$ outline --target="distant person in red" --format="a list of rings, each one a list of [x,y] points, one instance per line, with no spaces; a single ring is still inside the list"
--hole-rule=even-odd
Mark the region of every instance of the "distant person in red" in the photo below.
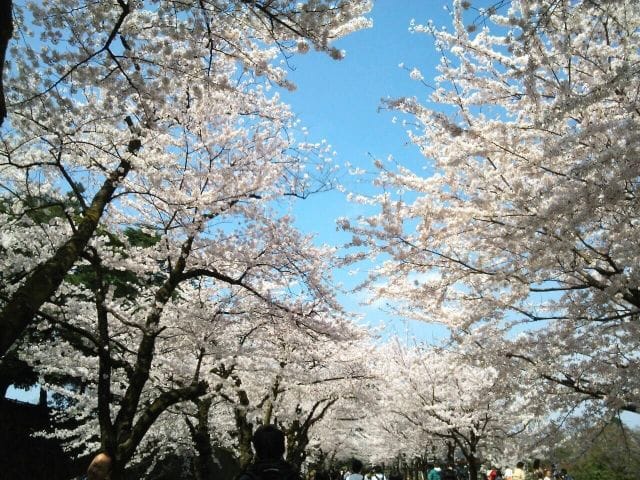
[[[492,467],[488,473],[487,478],[489,480],[496,480],[497,476],[497,469],[494,467]]]

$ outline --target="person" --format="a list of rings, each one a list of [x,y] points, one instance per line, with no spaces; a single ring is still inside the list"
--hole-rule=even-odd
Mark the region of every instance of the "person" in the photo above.
[[[566,469],[562,468],[560,472],[563,480],[573,480],[573,476],[569,475]]]
[[[87,471],[87,480],[109,480],[112,468],[112,457],[105,452],[99,452],[91,461]]]
[[[364,480],[364,475],[360,472],[362,472],[363,465],[361,461],[357,459],[352,460],[351,469],[351,473],[347,480]]]
[[[445,469],[442,470],[440,474],[441,478],[441,480],[456,480],[457,478],[453,465],[449,464],[448,464]]]
[[[553,476],[552,475],[552,470],[550,469],[545,469],[544,472],[544,480],[552,480]]]
[[[427,479],[428,480],[441,480],[441,467],[437,464],[429,473]]]
[[[274,425],[265,425],[257,428],[253,435],[252,442],[256,455],[255,459],[240,476],[238,480],[300,480],[300,477],[293,467],[283,459],[285,451],[285,440],[284,433]]]
[[[372,473],[369,478],[372,480],[386,480],[386,478],[383,472],[382,473],[382,469],[379,465],[375,465],[372,469]]]
[[[525,480],[524,462],[520,461],[521,462],[517,462],[516,467],[513,472],[512,479],[513,480]]]
[[[423,475],[423,479],[421,480],[428,480],[428,477],[431,471],[433,470],[434,466],[432,463],[427,463],[426,466],[425,472]]]
[[[504,479],[507,480],[512,480],[513,476],[513,471],[510,467],[506,467],[504,475]]]

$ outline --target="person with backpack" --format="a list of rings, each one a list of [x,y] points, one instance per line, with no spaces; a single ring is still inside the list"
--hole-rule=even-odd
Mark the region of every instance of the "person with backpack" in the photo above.
[[[285,437],[283,432],[274,425],[259,426],[254,433],[252,441],[256,456],[255,459],[240,476],[237,480],[301,480],[298,472],[288,463],[283,458],[285,451]]]
[[[452,464],[448,464],[445,469],[442,470],[440,474],[441,480],[457,480],[456,475],[456,473]]]
[[[375,465],[372,469],[372,473],[369,477],[370,480],[387,480],[382,469],[379,465]]]
[[[355,458],[352,462],[351,469],[351,473],[347,480],[364,480],[364,476],[362,472],[363,465],[361,461]]]

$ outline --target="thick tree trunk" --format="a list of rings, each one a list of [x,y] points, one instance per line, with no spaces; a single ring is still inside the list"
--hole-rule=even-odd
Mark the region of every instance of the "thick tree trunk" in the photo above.
[[[195,400],[198,409],[197,412],[197,426],[188,425],[197,455],[195,459],[194,468],[195,476],[197,480],[213,480],[214,476],[215,468],[213,460],[213,452],[209,430],[209,414],[212,401],[211,397],[199,400]]]
[[[9,387],[11,386],[11,382],[7,380],[0,380],[0,400],[5,398]]]
[[[10,40],[13,34],[12,0],[3,0],[0,4],[0,125],[1,127],[7,115],[6,100],[4,90],[4,68],[7,48]]]
[[[109,477],[109,480],[125,480],[125,470],[118,465],[119,466],[114,466]]]
[[[451,441],[446,442],[447,450],[447,462],[449,465],[453,465],[455,461],[455,443]]]
[[[309,431],[312,426],[323,418],[329,409],[337,400],[337,398],[325,398],[317,401],[311,409],[304,421],[294,420],[290,426],[285,432],[287,439],[287,451],[286,460],[293,465],[295,469],[299,472],[307,456],[307,448],[309,441]],[[298,414],[302,413],[299,406],[295,409]]]
[[[144,436],[148,430],[162,413],[172,406],[180,402],[194,400],[207,392],[208,385],[202,381],[186,387],[173,389],[162,393],[147,407],[138,415],[135,423],[129,431],[119,431],[117,448],[112,453],[114,464],[111,480],[118,480],[123,478],[126,466],[133,456]]]
[[[467,462],[468,470],[468,480],[478,480],[479,466],[479,462],[477,456],[477,448],[480,438],[472,430],[466,435],[462,435],[457,432],[453,432],[452,438],[460,450]]]
[[[116,451],[117,440],[111,419],[110,409],[111,395],[111,378],[112,370],[110,346],[109,339],[108,316],[105,306],[105,301],[108,288],[104,279],[102,267],[100,259],[95,251],[91,258],[91,262],[95,272],[96,278],[95,301],[98,324],[98,349],[99,365],[98,369],[99,373],[98,378],[98,417],[101,434],[101,448],[109,452]]]
[[[242,471],[247,468],[253,459],[253,452],[251,446],[251,441],[253,433],[253,424],[248,421],[246,413],[249,405],[249,400],[246,394],[243,390],[239,390],[238,394],[240,405],[234,409],[234,413],[238,438],[239,465]]]
[[[26,280],[16,291],[6,303],[0,315],[0,357],[4,356],[7,351],[21,335],[34,318],[40,307],[52,297],[62,282],[65,276],[81,255],[92,237],[106,207],[110,201],[119,183],[130,171],[131,166],[128,161],[123,160],[105,181],[80,221],[74,234],[62,245],[55,252],[52,257],[39,265],[27,276]]]
[[[478,480],[479,467],[479,463],[477,458],[473,455],[468,455],[470,456],[467,456],[469,475],[469,480]]]

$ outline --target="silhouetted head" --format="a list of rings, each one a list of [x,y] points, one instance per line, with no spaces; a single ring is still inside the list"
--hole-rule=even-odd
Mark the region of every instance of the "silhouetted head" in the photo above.
[[[354,473],[361,473],[361,471],[363,467],[363,465],[361,461],[357,459],[354,459],[352,462],[351,466],[353,474]]]
[[[263,460],[272,460],[281,459],[285,452],[285,438],[283,432],[273,425],[259,426],[254,433],[252,441],[258,459]]]
[[[517,462],[516,467],[520,469],[523,469],[524,467],[524,462],[520,461],[521,462]]]
[[[112,467],[112,459],[107,453],[101,452],[96,455],[91,462],[88,468],[87,473],[87,480],[107,480],[109,479]]]

